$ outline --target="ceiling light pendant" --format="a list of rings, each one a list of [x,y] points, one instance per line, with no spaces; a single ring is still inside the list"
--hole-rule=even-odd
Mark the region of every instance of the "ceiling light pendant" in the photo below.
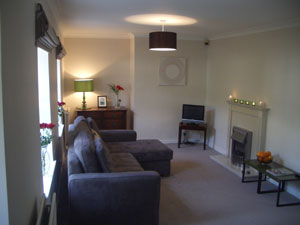
[[[173,32],[165,32],[164,29],[164,23],[166,22],[165,20],[161,20],[162,24],[162,31],[158,31],[149,33],[149,50],[156,51],[175,51],[177,47],[177,34]]]

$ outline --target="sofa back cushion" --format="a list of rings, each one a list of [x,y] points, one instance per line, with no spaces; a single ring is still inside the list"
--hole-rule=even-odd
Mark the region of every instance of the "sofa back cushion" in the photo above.
[[[78,116],[74,121],[74,123],[69,125],[68,132],[68,144],[69,146],[74,144],[74,141],[76,137],[80,131],[85,130],[88,132],[92,132],[91,131],[89,127],[88,122],[83,116]]]
[[[91,132],[85,130],[81,130],[77,135],[74,142],[74,147],[75,153],[80,162],[85,173],[89,173],[100,172],[100,171],[96,157],[94,141],[92,140],[94,139],[92,134],[91,133]]]
[[[101,168],[103,172],[111,172],[110,170],[111,158],[108,150],[104,143],[101,139],[102,138],[97,137],[95,138],[94,139],[95,149],[97,158]]]
[[[90,117],[89,117],[86,119],[88,123],[90,128],[94,130],[100,135],[100,131],[98,127],[98,126],[94,120],[95,119],[93,119]]]
[[[75,153],[74,146],[72,145],[73,146],[69,146],[67,154],[68,154],[67,158],[68,166],[68,176],[75,174],[84,173],[84,171],[82,167],[81,163]]]

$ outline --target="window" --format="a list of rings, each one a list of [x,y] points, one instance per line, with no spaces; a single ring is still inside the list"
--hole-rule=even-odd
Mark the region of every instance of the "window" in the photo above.
[[[60,103],[62,101],[61,86],[61,60],[57,60],[57,99]]]
[[[41,48],[38,48],[38,80],[39,114],[39,119],[40,123],[51,123],[51,115],[50,92],[49,69],[49,53]],[[53,174],[55,166],[55,162],[53,160],[53,149],[52,142],[47,146],[46,161],[46,171],[43,175],[43,186],[45,195],[48,196],[50,189]]]
[[[8,209],[7,192],[6,171],[5,152],[4,139],[3,118],[3,111],[2,90],[2,68],[1,61],[2,63],[1,55],[2,51],[1,50],[1,14],[0,17],[0,191],[0,220],[2,224],[9,224],[8,219]]]
[[[62,101],[61,86],[61,60],[57,60],[57,101],[60,102]],[[63,127],[63,122],[60,116],[58,114],[58,136],[61,136],[62,135]]]

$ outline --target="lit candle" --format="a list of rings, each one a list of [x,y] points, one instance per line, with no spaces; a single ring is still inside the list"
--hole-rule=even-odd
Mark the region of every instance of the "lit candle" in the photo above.
[[[238,99],[234,99],[234,103],[238,103]]]
[[[229,95],[229,100],[230,100],[234,97],[232,95]]]
[[[244,100],[240,100],[240,104],[244,104]]]
[[[252,106],[256,106],[256,102],[253,101],[252,104]]]
[[[245,104],[248,105],[251,103],[247,100],[246,102],[245,100]]]

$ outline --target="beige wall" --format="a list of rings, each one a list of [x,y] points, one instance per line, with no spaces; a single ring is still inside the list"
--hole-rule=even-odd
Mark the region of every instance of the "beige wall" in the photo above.
[[[134,113],[133,114],[134,104],[134,98],[135,88],[134,90],[135,84],[135,63],[135,39],[133,35],[132,36],[130,39],[130,82],[131,86],[130,99],[130,106],[131,110],[129,115],[129,119],[130,123],[129,127],[132,128],[134,127],[134,117],[133,119]]]
[[[130,39],[91,39],[65,38],[64,43],[67,53],[66,57],[64,59],[64,100],[71,111],[71,122],[74,119],[76,107],[81,107],[82,97],[82,93],[74,93],[74,87],[73,80],[79,78],[94,78],[94,92],[86,93],[87,107],[97,107],[97,96],[102,95],[108,95],[108,105],[114,105],[116,100],[115,94],[109,89],[108,84],[118,84],[124,87],[125,91],[120,93],[120,97],[122,101],[121,105],[123,106],[130,107],[130,95],[131,91],[130,76]]]
[[[211,113],[210,126],[210,145],[223,154],[227,154],[226,143],[227,139],[228,107],[225,101],[231,93],[239,98],[252,100],[256,101],[261,100],[265,101],[270,109],[268,117],[267,127],[266,148],[272,152],[284,165],[288,166],[300,173],[300,166],[299,162],[300,154],[299,148],[300,144],[300,106],[299,102],[300,90],[300,27],[261,33],[245,36],[212,41],[208,49],[207,90],[207,104]],[[296,190],[292,190],[300,196],[299,188]]]
[[[178,50],[174,52],[156,52],[148,50],[148,38],[135,38],[134,65],[134,94],[133,92],[134,106],[133,110],[134,116],[134,128],[137,132],[139,138],[154,138],[159,139],[164,142],[176,142],[178,133],[178,124],[181,119],[182,103],[191,104],[204,104],[206,96],[206,48],[201,41],[178,41]],[[185,86],[158,86],[159,65],[161,57],[182,57],[186,59],[186,72],[187,82]]]
[[[35,46],[35,1],[31,0],[27,1],[5,0],[1,2],[1,28],[2,80],[3,112],[4,148],[5,158],[9,225],[29,224],[33,224],[37,213],[37,208],[41,198],[43,190],[42,177],[41,152],[40,151],[38,93],[37,66],[37,49]],[[54,52],[50,54],[51,68],[51,93],[52,121],[57,123],[56,82],[56,78],[55,57]],[[46,1],[42,0],[43,4],[51,22],[51,16],[47,8]],[[7,224],[7,221],[0,219],[0,224]]]

